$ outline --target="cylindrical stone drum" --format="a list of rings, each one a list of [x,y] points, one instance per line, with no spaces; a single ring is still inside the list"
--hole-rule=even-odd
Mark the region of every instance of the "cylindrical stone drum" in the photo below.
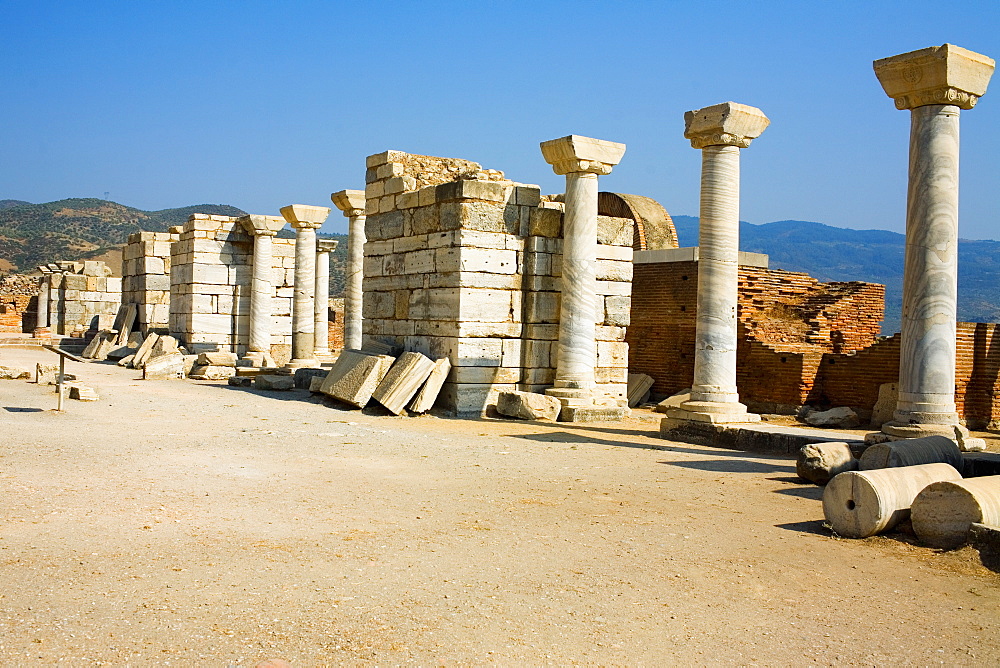
[[[826,487],[823,497],[823,507],[826,520],[838,535],[849,538],[865,538],[893,528],[909,516],[912,502],[924,488],[935,482],[961,480],[961,474],[952,466],[945,463],[933,463],[923,465],[881,469],[868,471],[847,471],[835,476]]]
[[[971,523],[980,523],[1000,527],[1000,476],[987,476],[956,481],[937,482],[928,486],[917,495],[911,507],[911,519],[915,533],[922,542],[932,547],[944,549],[953,549],[965,544]]]
[[[863,471],[896,467],[902,467],[935,463],[946,463],[961,471],[963,466],[962,455],[956,442],[944,436],[936,435],[919,438],[907,439],[872,445],[861,454],[859,468]]]

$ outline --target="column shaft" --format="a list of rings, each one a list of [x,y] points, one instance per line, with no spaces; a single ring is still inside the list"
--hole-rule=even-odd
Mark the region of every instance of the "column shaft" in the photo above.
[[[738,403],[736,375],[739,227],[740,149],[735,146],[708,146],[703,149],[700,212],[700,230],[694,380],[690,400],[704,402]]]
[[[48,327],[49,317],[49,288],[50,282],[48,276],[43,276],[39,288],[39,293],[37,299],[37,309],[36,328],[44,328]]]
[[[309,360],[313,359],[315,321],[314,312],[315,267],[316,253],[316,230],[309,226],[299,226],[297,230],[295,249],[294,291],[292,321],[292,360]]]
[[[329,328],[328,324],[329,304],[329,279],[330,253],[326,251],[321,251],[316,253],[315,284],[314,317],[314,350],[316,354],[329,355]]]
[[[273,310],[273,289],[271,279],[273,263],[272,236],[258,233],[254,239],[253,252],[252,281],[250,303],[249,352],[271,353],[271,326]]]
[[[345,307],[344,330],[344,349],[360,349],[362,345],[363,324],[362,323],[364,247],[366,240],[365,228],[366,216],[351,216],[349,220],[348,243],[348,259],[346,273]]]
[[[571,172],[566,175],[565,211],[563,229],[562,285],[556,374],[554,386],[558,388],[591,389],[595,387],[596,345],[596,270],[598,175],[593,173]]]
[[[955,384],[958,218],[959,130],[959,107],[951,105],[927,105],[911,110],[911,127],[899,387],[899,393],[895,421],[905,423],[958,424],[954,396]]]

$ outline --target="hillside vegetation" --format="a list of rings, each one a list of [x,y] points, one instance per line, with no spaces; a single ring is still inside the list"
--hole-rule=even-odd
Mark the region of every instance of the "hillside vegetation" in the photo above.
[[[886,317],[882,327],[884,335],[899,332],[901,317],[905,235],[883,230],[854,230],[834,227],[814,222],[787,220],[758,225],[740,222],[740,250],[769,254],[771,268],[807,273],[822,281],[846,281],[857,280],[883,284],[886,288]],[[1000,241],[959,240],[958,320],[970,322],[1000,322]],[[695,216],[672,216],[681,246],[698,246],[698,220]]]

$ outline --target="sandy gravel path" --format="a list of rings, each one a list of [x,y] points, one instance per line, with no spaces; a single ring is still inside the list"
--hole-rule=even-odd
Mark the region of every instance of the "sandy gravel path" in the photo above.
[[[854,541],[833,538],[823,529],[819,489],[798,483],[792,460],[675,443],[655,439],[656,421],[641,416],[624,424],[587,426],[371,415],[330,407],[302,392],[264,394],[213,383],[137,380],[136,372],[98,363],[69,368],[101,393],[99,403],[67,402],[67,412],[55,414],[52,389],[21,381],[0,381],[0,665],[253,665],[279,657],[296,665],[691,665],[695,664],[842,665],[996,665],[1000,660],[1000,577],[982,568],[969,548],[942,555],[893,537]],[[3,349],[0,364],[27,366],[52,354]]]

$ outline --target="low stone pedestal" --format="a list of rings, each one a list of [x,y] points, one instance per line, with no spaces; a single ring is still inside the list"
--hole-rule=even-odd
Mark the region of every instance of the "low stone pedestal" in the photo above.
[[[660,437],[668,440],[724,448],[756,452],[786,454],[798,454],[804,445],[825,442],[845,442],[856,456],[860,456],[865,447],[864,442],[853,434],[826,430],[758,423],[731,424],[703,422],[668,417],[660,421]]]
[[[587,405],[589,406],[563,406],[560,412],[559,421],[564,422],[594,422],[621,421],[630,415],[631,411],[627,407]]]
[[[718,402],[686,401],[676,408],[667,408],[664,412],[668,417],[664,419],[685,420],[716,424],[732,424],[755,423],[760,422],[761,418],[758,414],[749,413],[743,404],[732,402]]]

